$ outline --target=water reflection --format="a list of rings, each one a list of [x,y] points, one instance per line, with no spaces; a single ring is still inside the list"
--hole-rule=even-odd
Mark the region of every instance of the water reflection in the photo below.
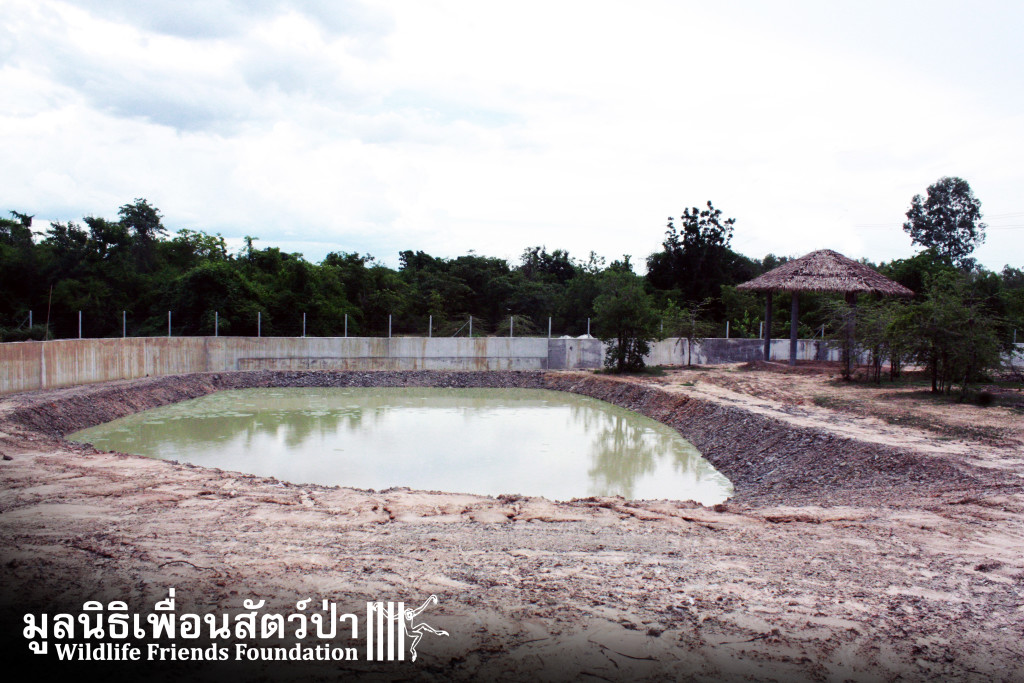
[[[594,399],[557,392],[519,389],[346,388],[315,389],[283,388],[227,391],[145,412],[70,435],[72,439],[94,443],[97,447],[276,477],[299,483],[308,482],[380,489],[394,486],[487,494],[516,493],[563,500],[590,495],[617,495],[637,499],[690,499],[712,505],[731,494],[731,485],[673,430],[645,417]]]

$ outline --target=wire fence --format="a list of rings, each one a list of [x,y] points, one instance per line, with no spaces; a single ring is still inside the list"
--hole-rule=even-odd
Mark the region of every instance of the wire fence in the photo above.
[[[14,326],[0,328],[0,342],[54,339],[177,336],[294,337],[521,337],[574,338],[600,337],[601,331],[590,317],[567,323],[552,316],[540,319],[524,315],[512,315],[497,320],[469,315],[463,317],[391,315],[372,318],[345,314],[329,320],[317,320],[303,311],[287,316],[273,316],[261,311],[223,315],[217,310],[197,316],[177,316],[174,311],[167,311],[165,315],[138,317],[122,310],[115,316],[90,316],[81,311],[63,313],[43,321],[32,311],[27,311]],[[704,337],[735,339],[764,339],[764,322],[745,320],[737,326],[728,321],[710,327]],[[825,325],[814,329],[801,325],[799,339],[826,339]],[[772,338],[789,338],[789,321],[775,321],[772,326]],[[1018,329],[1009,330],[1010,344],[1018,344]],[[666,331],[662,322],[659,331],[664,338]]]
[[[150,337],[159,336],[330,337],[387,337],[400,336],[423,337],[519,337],[576,338],[599,337],[600,331],[590,316],[569,323],[552,316],[540,319],[524,315],[512,315],[495,320],[469,315],[463,317],[390,315],[371,318],[346,314],[327,321],[314,319],[304,312],[283,318],[258,311],[253,313],[223,315],[217,310],[198,316],[177,316],[174,311],[167,311],[164,316],[137,317],[124,310],[113,316],[90,316],[81,311],[54,316],[48,321],[41,321],[31,310],[17,325],[3,330],[2,341],[11,341],[78,338]],[[730,338],[760,338],[763,333],[763,323],[755,330],[756,336],[725,321],[711,336]],[[666,329],[662,322],[659,331],[663,337]]]

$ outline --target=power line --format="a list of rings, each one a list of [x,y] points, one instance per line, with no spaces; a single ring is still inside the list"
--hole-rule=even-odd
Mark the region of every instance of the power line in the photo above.
[[[887,229],[902,230],[902,224],[855,224],[853,227],[857,229]],[[1008,225],[986,225],[986,230],[1017,230],[1024,229],[1024,224],[1012,224]]]

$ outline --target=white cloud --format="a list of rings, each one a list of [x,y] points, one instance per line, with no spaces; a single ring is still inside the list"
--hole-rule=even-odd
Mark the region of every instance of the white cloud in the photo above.
[[[883,4],[827,11],[801,2],[768,13],[755,3],[687,6],[676,3],[523,2],[503,7],[469,2],[284,3],[205,2],[180,12],[181,3],[76,2],[9,0],[0,12],[0,87],[8,95],[0,106],[0,145],[20,162],[0,170],[9,207],[66,221],[87,214],[114,215],[119,205],[143,195],[162,209],[167,225],[219,231],[235,239],[249,233],[318,258],[331,249],[369,251],[393,264],[398,250],[411,248],[451,257],[469,251],[514,258],[527,246],[545,244],[583,257],[592,249],[612,258],[630,252],[638,262],[661,245],[666,217],[709,200],[738,221],[733,245],[748,255],[799,254],[824,246],[881,261],[913,253],[899,226],[911,197],[945,174],[969,180],[988,214],[1019,212],[1021,132],[1018,85],[1024,60],[1011,60],[1018,46],[994,47],[983,40],[946,43],[964,17],[940,12],[927,19]],[[977,255],[991,268],[1022,260],[1024,230],[995,230]],[[969,23],[1005,33],[1008,17],[995,6],[980,6]],[[903,40],[915,21],[920,31]]]

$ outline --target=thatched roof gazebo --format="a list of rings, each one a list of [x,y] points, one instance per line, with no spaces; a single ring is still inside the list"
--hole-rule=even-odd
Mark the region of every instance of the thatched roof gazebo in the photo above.
[[[770,355],[772,312],[772,294],[776,291],[791,293],[791,316],[790,365],[796,365],[798,310],[798,296],[800,292],[835,292],[845,294],[848,303],[855,308],[857,293],[870,293],[891,296],[909,297],[914,295],[911,290],[883,276],[874,270],[834,251],[826,249],[813,252],[784,264],[748,282],[738,285],[737,290],[764,292],[766,296],[764,359],[769,361]],[[852,358],[847,347],[844,352],[847,370],[851,366]],[[852,340],[853,328],[851,322],[847,329],[848,343]]]

